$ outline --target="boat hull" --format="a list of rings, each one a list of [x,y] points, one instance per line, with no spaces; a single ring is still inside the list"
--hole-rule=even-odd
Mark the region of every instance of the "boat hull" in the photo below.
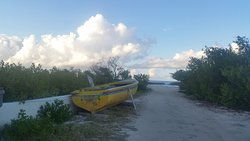
[[[130,95],[134,95],[135,94],[137,90],[137,86],[138,82],[134,80],[130,80],[132,81],[122,81],[108,84],[94,87],[95,88],[87,88],[82,90],[74,91],[72,94],[72,99],[74,104],[79,107],[93,113],[100,111],[107,108],[118,104],[130,98]],[[108,88],[108,87],[114,85],[120,85],[122,86],[111,87],[113,88]],[[100,87],[104,87],[105,88],[100,88]]]

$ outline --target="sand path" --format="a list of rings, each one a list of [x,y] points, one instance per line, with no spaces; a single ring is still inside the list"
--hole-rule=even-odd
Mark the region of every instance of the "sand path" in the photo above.
[[[250,141],[250,114],[246,112],[242,113],[232,112],[218,108],[210,106],[201,106],[201,103],[196,101],[185,98],[183,94],[178,92],[178,88],[174,87],[157,85],[151,85],[152,91],[146,96],[140,98],[137,102],[139,106],[137,112],[139,116],[132,122],[128,124],[135,127],[136,130],[131,130],[127,131],[128,136],[127,140],[130,141]]]

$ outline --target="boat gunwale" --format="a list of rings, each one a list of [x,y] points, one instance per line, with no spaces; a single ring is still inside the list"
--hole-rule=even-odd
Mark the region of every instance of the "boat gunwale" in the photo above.
[[[89,90],[90,93],[91,92],[95,91],[99,92],[98,91],[102,93],[96,94],[86,94],[86,92],[89,92],[87,91],[83,91],[85,92],[84,94],[76,93],[71,93],[72,96],[82,96],[80,97],[89,96],[101,96],[108,95],[115,92],[120,91],[124,91],[130,88],[131,89],[133,89],[137,87],[138,81],[134,80],[130,80],[132,83],[122,86],[119,86],[115,87],[102,90]],[[116,83],[123,83],[123,82],[125,83],[126,81],[117,81],[119,82],[108,83],[110,84],[105,84],[103,85],[108,85]],[[90,88],[89,86],[88,88]]]

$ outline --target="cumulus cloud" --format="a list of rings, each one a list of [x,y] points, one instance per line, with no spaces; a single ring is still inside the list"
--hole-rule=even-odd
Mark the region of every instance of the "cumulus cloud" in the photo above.
[[[230,44],[230,46],[233,52],[234,51],[235,53],[239,53],[239,50],[240,48],[238,44],[233,42],[233,43]]]
[[[27,37],[21,38],[13,36],[0,35],[0,59],[10,62],[19,62],[25,65],[29,65],[32,63],[41,64],[46,67],[58,66],[61,67],[67,67],[71,66],[78,67],[84,67],[92,64],[97,62],[102,59],[104,59],[115,56],[120,56],[121,60],[125,63],[135,59],[136,58],[145,56],[147,46],[150,46],[150,43],[140,39],[136,37],[133,29],[128,27],[124,23],[113,24],[108,21],[100,14],[91,17],[82,25],[77,28],[76,32],[72,32],[68,34],[62,35],[56,35],[49,34],[43,35],[38,38],[33,35]]]
[[[19,38],[15,36],[12,36],[0,35],[0,60],[4,60],[9,58],[9,57],[13,56],[19,51],[22,46],[22,40]]]
[[[158,68],[175,69],[181,69],[185,68],[189,61],[190,57],[194,57],[199,58],[203,56],[204,54],[204,52],[202,51],[197,51],[197,52],[191,49],[192,50],[185,51],[181,53],[176,53],[173,58],[167,59],[154,57],[147,60],[146,61],[139,64],[133,65],[132,68]]]

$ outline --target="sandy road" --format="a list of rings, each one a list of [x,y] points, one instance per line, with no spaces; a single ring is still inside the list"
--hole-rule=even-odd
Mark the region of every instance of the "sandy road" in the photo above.
[[[127,140],[130,141],[250,141],[250,113],[238,113],[211,107],[204,106],[200,106],[200,103],[196,101],[190,100],[184,97],[183,98],[184,94],[178,92],[178,88],[174,87],[163,86],[157,85],[151,85],[152,91],[148,95],[143,97],[138,101],[139,105],[138,112],[139,116],[135,120],[134,122],[130,123],[137,130],[131,131],[133,130],[127,131],[128,136]]]

